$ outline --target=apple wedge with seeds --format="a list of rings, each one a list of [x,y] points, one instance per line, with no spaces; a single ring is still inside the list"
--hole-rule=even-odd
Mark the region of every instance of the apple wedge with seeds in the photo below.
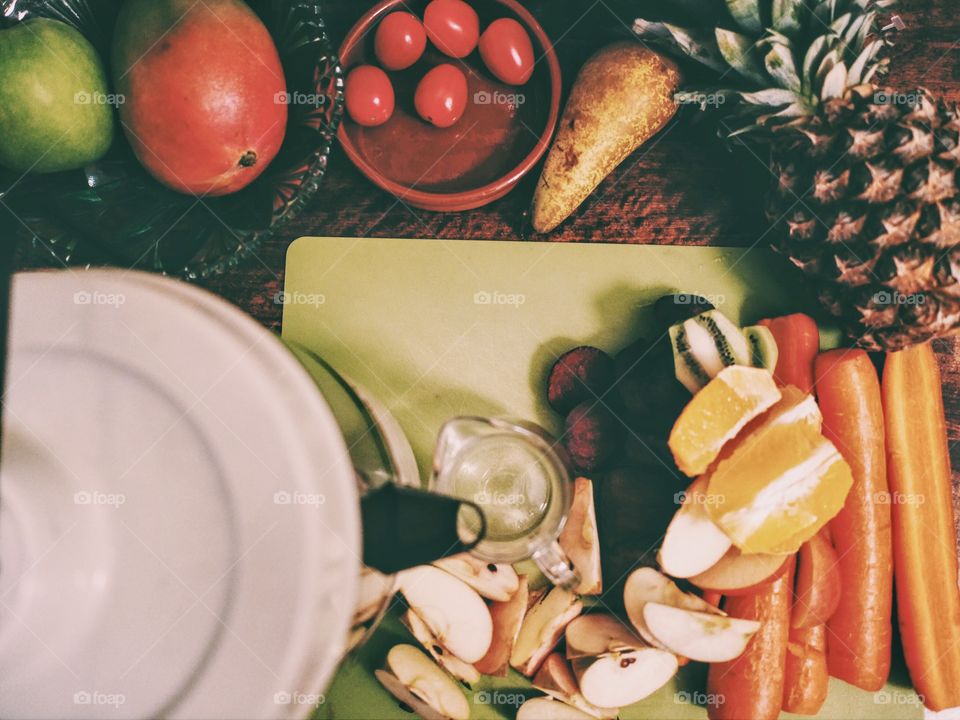
[[[573,669],[582,695],[590,703],[597,706],[620,707],[639,702],[664,686],[678,671],[678,659],[674,653],[657,648],[646,647],[641,649],[611,653],[594,658],[579,658],[573,661]]]
[[[743,653],[750,639],[760,628],[761,622],[689,610],[659,603],[651,602],[645,604],[642,611],[646,626],[662,645],[674,653],[696,661],[711,663],[724,662],[735,659]]]
[[[398,574],[397,580],[398,588],[409,606],[424,623],[442,646],[466,663],[475,663],[486,654],[491,644],[493,628],[490,611],[479,594],[453,575],[433,566],[425,565],[405,570]]]
[[[688,578],[704,572],[718,563],[732,546],[732,541],[726,534],[711,518],[704,503],[707,491],[708,479],[702,475],[689,486],[682,505],[675,514],[667,528],[658,556],[658,562],[666,574],[678,578]]]
[[[401,622],[405,625],[414,637],[427,651],[437,664],[455,678],[471,687],[480,680],[481,674],[474,666],[463,661],[446,648],[440,642],[432,633],[424,621],[412,610],[408,609],[401,618]]]
[[[407,705],[425,720],[470,720],[470,705],[460,686],[425,654],[417,648],[407,643],[393,646],[386,656],[386,668],[375,671],[376,678],[396,698]]]
[[[645,641],[649,644],[662,649],[668,649],[651,631],[644,620],[643,607],[648,603],[653,602],[697,612],[725,615],[722,611],[697,596],[680,590],[672,580],[654,568],[644,567],[636,570],[628,577],[624,589],[624,605],[630,622]]]
[[[577,680],[567,660],[559,652],[553,652],[545,659],[537,673],[531,681],[533,687],[546,693],[555,699],[575,708],[584,713],[599,720],[610,720],[617,717],[620,708],[608,708],[595,706],[586,700],[581,693]]]
[[[566,627],[566,659],[572,660],[584,657],[596,657],[607,654],[631,650],[643,649],[650,646],[632,628],[619,619],[611,615],[599,613],[578,616]]]
[[[625,585],[624,602],[629,619],[641,636],[654,646],[691,660],[706,662],[722,662],[734,659],[742,654],[750,639],[760,626],[759,622],[730,617],[698,596],[681,591],[672,580],[653,568],[640,568],[631,574]]]
[[[492,600],[502,602],[508,601],[518,588],[519,576],[511,565],[490,563],[467,553],[463,553],[434,561],[433,565],[453,575],[464,582],[483,597]]]

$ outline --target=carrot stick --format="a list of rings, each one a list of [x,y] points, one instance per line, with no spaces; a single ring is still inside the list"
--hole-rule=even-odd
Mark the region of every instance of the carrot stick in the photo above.
[[[842,582],[837,554],[824,527],[812,538],[802,546],[798,554],[794,604],[792,612],[791,628],[807,628],[826,623],[836,610],[842,593]]]
[[[831,522],[831,534],[838,558],[842,587],[839,603],[829,622],[828,667],[831,674],[865,690],[876,691],[883,687],[888,678],[891,660],[893,563],[889,496],[887,490],[883,413],[879,380],[869,356],[862,350],[841,349],[822,353],[815,362],[816,388],[823,419],[823,432],[836,446],[851,468],[854,480],[843,509]]]
[[[796,586],[797,596],[792,606],[788,646],[784,669],[783,710],[800,714],[817,714],[826,697],[829,679],[826,660],[826,626],[817,622],[824,615],[829,615],[835,608],[835,602],[824,597],[824,592],[831,590],[835,593],[839,582],[837,569],[823,568],[831,577],[826,579],[813,577],[814,566],[823,564],[810,562],[814,557],[821,559],[825,556],[823,538],[833,551],[826,526],[814,539],[802,545],[798,558]],[[810,394],[815,386],[814,363],[819,350],[819,332],[816,322],[807,315],[797,313],[791,315],[763,320],[758,323],[770,329],[778,346],[778,361],[773,375],[779,384],[794,386]],[[800,625],[813,625],[801,629]]]
[[[805,715],[814,715],[818,714],[827,696],[828,688],[828,678],[826,648],[827,644],[827,630],[825,625],[820,624],[807,628],[795,628],[790,630],[786,659],[786,667],[785,674],[788,681],[785,685],[783,700],[783,711]]]
[[[712,720],[775,720],[780,713],[784,690],[784,671],[788,638],[794,561],[791,557],[789,567],[785,573],[755,592],[740,596],[731,596],[726,599],[724,609],[730,616],[761,621],[761,627],[751,639],[742,655],[732,661],[711,664],[708,673],[708,717]]]
[[[951,493],[952,482],[939,371],[934,353],[929,343],[887,355],[883,379],[883,396],[888,442],[887,451],[890,489],[893,494],[893,542],[899,622],[906,661],[913,684],[929,709],[939,710],[960,705],[960,598]]]
[[[774,375],[775,379],[782,385],[791,385],[807,393],[812,393],[814,385],[813,363],[819,350],[819,332],[816,322],[806,314],[796,313],[786,316],[761,320],[758,324],[767,327],[771,332],[777,344],[779,353]]]

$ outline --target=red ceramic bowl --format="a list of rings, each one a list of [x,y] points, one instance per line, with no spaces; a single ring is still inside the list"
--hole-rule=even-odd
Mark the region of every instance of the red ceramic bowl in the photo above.
[[[551,42],[533,16],[515,0],[469,0],[479,16],[481,33],[495,18],[511,17],[519,21],[529,33],[537,60],[533,77],[520,87],[500,83],[486,68],[477,51],[460,61],[444,56],[429,43],[423,57],[410,69],[388,73],[395,89],[396,108],[390,120],[376,128],[363,127],[345,117],[338,134],[346,154],[368,179],[404,202],[425,210],[456,211],[478,208],[507,194],[536,164],[547,149],[558,119],[561,90],[560,66]],[[459,65],[468,77],[468,105],[463,117],[452,128],[438,129],[420,119],[412,104],[417,83],[429,69],[446,61]],[[340,54],[345,74],[359,64],[378,64],[372,47],[376,25],[394,10],[407,10],[421,17],[428,0],[384,0],[362,17],[345,38]]]

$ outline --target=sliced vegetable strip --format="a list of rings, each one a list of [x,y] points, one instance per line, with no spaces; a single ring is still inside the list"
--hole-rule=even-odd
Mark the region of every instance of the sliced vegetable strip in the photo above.
[[[828,676],[826,651],[827,641],[827,630],[825,625],[821,624],[808,628],[790,629],[785,668],[785,684],[783,702],[783,711],[804,715],[814,715],[818,714],[827,696],[828,690]]]
[[[791,624],[791,628],[808,628],[826,623],[835,612],[842,594],[842,582],[838,557],[825,528],[803,545],[798,553],[794,603]]]
[[[838,448],[852,470],[854,482],[841,512],[831,521],[830,530],[839,562],[842,590],[839,602],[828,623],[828,666],[831,674],[865,690],[880,691],[888,678],[891,658],[893,570],[890,507],[887,485],[883,415],[879,379],[869,356],[862,350],[840,349],[819,354],[815,365],[816,389],[823,418],[823,432]]]
[[[728,597],[723,608],[732,617],[759,620],[762,624],[741,656],[732,661],[711,664],[708,673],[708,698],[715,701],[708,704],[708,717],[712,720],[775,720],[780,713],[784,690],[784,668],[786,659],[793,581],[794,558],[790,558],[787,571],[755,592],[745,595]]]
[[[952,483],[939,370],[934,353],[929,343],[887,355],[883,379],[883,398],[886,421],[890,489],[893,499],[893,541],[899,621],[906,660],[912,682],[928,708],[938,710],[960,705],[960,598],[951,493]]]
[[[785,316],[762,320],[757,324],[769,328],[777,344],[779,353],[774,375],[776,380],[783,385],[792,385],[807,393],[813,392],[814,382],[814,362],[820,347],[819,331],[816,322],[806,314],[797,313]]]
[[[784,672],[783,710],[799,714],[814,715],[818,713],[827,695],[829,677],[826,658],[826,625],[815,623],[818,619],[812,609],[824,607],[819,594],[823,589],[798,561],[796,587],[798,599],[794,598]],[[778,384],[794,386],[806,393],[813,392],[815,382],[814,365],[820,344],[819,332],[816,322],[805,314],[797,313],[786,316],[762,320],[759,324],[770,330],[778,346],[778,359],[774,374]],[[801,547],[800,555],[803,560],[824,544],[820,540],[824,538],[832,550],[826,526],[816,536]],[[827,568],[828,572],[840,574],[836,568]],[[830,609],[831,614],[835,607],[835,603]]]

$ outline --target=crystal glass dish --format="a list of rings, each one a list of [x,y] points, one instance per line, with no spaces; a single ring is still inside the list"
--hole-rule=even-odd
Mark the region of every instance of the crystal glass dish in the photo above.
[[[317,192],[343,111],[343,78],[338,58],[327,36],[319,0],[251,0],[247,2],[264,22],[278,47],[290,96],[316,98],[309,103],[291,103],[285,140],[277,157],[258,179],[238,193],[221,197],[198,197],[180,194],[161,185],[143,170],[119,129],[108,155],[96,164],[80,170],[52,174],[20,175],[0,168],[0,200],[14,214],[13,233],[25,247],[25,262],[34,265],[109,265],[153,271],[198,280],[239,264],[276,230],[297,215]],[[5,27],[32,17],[50,17],[74,25],[91,41],[107,64],[112,31],[121,0],[0,0],[0,26]]]

